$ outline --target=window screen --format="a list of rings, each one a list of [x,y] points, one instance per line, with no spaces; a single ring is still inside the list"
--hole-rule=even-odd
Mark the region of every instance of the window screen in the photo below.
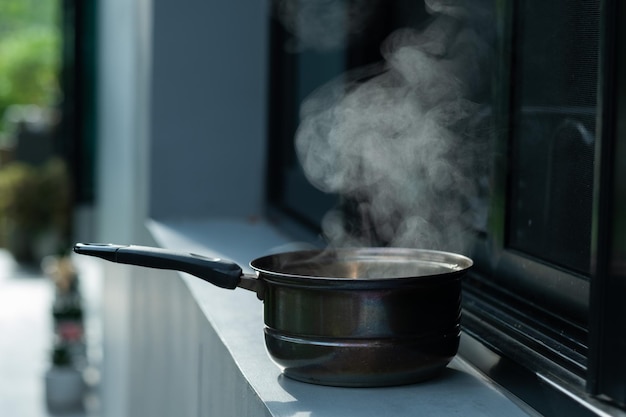
[[[517,29],[514,40],[515,48],[513,79],[513,128],[510,152],[510,172],[508,218],[508,244],[510,248],[583,274],[589,274],[590,262],[591,218],[596,109],[597,59],[599,32],[599,1],[570,1],[553,2],[521,2],[517,15]]]

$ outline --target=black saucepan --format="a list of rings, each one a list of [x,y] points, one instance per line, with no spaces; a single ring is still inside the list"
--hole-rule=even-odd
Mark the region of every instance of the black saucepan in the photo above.
[[[78,243],[73,250],[78,253],[100,257],[114,262],[187,272],[220,287],[231,289],[239,287],[254,291],[264,303],[265,338],[267,351],[286,376],[309,383],[338,386],[365,387],[407,384],[431,378],[443,370],[457,352],[460,334],[460,318],[461,278],[472,265],[471,259],[461,255],[438,251],[396,248],[369,248],[287,252],[254,259],[249,265],[256,271],[255,275],[244,274],[238,265],[224,260],[144,246]]]

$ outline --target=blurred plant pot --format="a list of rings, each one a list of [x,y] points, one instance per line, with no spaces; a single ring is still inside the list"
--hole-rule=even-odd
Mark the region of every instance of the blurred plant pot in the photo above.
[[[48,370],[45,377],[46,403],[49,411],[56,412],[79,410],[83,407],[83,396],[85,388],[82,375],[78,370],[68,366],[54,366]]]
[[[57,346],[53,353],[53,359],[51,368],[45,373],[45,384],[46,404],[49,412],[55,413],[81,410],[83,407],[83,396],[85,392],[85,384],[81,372],[73,366],[69,354],[65,346]]]

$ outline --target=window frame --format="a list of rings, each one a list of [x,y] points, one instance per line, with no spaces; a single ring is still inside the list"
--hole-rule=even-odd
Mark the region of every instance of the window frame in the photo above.
[[[63,92],[61,132],[63,150],[71,171],[74,183],[74,204],[85,205],[93,203],[95,198],[94,171],[96,156],[96,102],[97,98],[96,83],[97,51],[95,46],[97,42],[97,0],[82,1],[76,0],[59,0],[59,4],[63,42],[63,50],[61,82],[61,88]]]
[[[464,296],[464,326],[469,335],[460,352],[487,375],[542,413],[550,414],[556,411],[570,415],[592,415],[613,414],[626,403],[626,392],[623,388],[626,378],[626,360],[623,356],[626,346],[623,334],[610,329],[626,329],[626,308],[620,296],[626,292],[626,274],[619,269],[624,260],[624,250],[620,245],[620,226],[626,219],[626,171],[624,162],[626,147],[619,138],[626,136],[626,60],[620,52],[626,44],[626,31],[616,23],[626,16],[626,7],[616,0],[601,0],[600,42],[598,92],[598,119],[596,135],[594,186],[592,221],[592,264],[590,281],[579,280],[579,285],[563,294],[556,291],[562,283],[571,283],[570,274],[528,259],[523,260],[523,269],[532,269],[531,274],[544,281],[549,292],[543,301],[560,303],[580,323],[564,320],[543,326],[544,320],[555,319],[554,315],[531,306],[526,306],[539,320],[527,320],[527,315],[511,316],[502,302],[495,303],[486,282],[475,276],[468,279]],[[515,265],[522,265],[514,252],[499,252],[494,275],[499,276],[504,271],[515,276]],[[506,27],[512,27],[513,7],[510,2],[502,17]],[[495,228],[499,242],[504,242],[504,223]],[[507,61],[499,71],[512,72],[511,62]],[[506,161],[498,161],[496,169],[505,173]],[[510,290],[526,291],[528,287],[523,285]],[[505,125],[510,113],[501,112]],[[495,187],[507,187],[502,178]],[[506,42],[512,42],[513,33],[505,36]],[[572,350],[572,345],[576,345],[581,351]],[[500,148],[500,154],[506,154],[506,149]],[[501,105],[507,106],[507,97]],[[503,210],[501,205],[494,210]]]
[[[600,92],[600,133],[603,139],[596,148],[597,157],[599,162],[596,177],[596,199],[594,209],[593,251],[592,264],[593,269],[590,294],[590,340],[589,370],[586,389],[593,395],[626,406],[626,359],[623,354],[626,350],[626,307],[622,295],[626,293],[626,273],[622,264],[626,261],[626,251],[621,240],[626,234],[624,223],[626,219],[626,164],[623,159],[626,155],[626,145],[623,140],[626,136],[626,56],[624,52],[626,45],[626,30],[620,23],[626,16],[626,4],[617,0],[604,0],[602,5],[604,9],[600,50],[604,58],[600,64]],[[617,332],[610,330],[617,327]]]
[[[513,357],[529,355],[533,352],[555,364],[549,373],[561,375],[564,371],[569,381],[580,386],[580,380],[586,372],[587,340],[586,326],[588,306],[589,282],[586,278],[506,247],[508,191],[510,186],[509,169],[510,147],[514,132],[509,128],[514,120],[513,112],[514,104],[513,87],[516,53],[515,48],[518,19],[516,15],[521,5],[519,1],[509,1],[497,9],[496,21],[500,26],[496,29],[500,35],[496,45],[494,75],[497,87],[494,92],[493,119],[496,133],[493,140],[492,190],[489,203],[490,217],[486,233],[478,237],[473,255],[476,267],[465,282],[465,297],[466,327],[475,337],[505,354]],[[522,344],[528,352],[520,356],[518,343]],[[489,334],[493,331],[503,333],[501,338]],[[516,343],[506,342],[511,337]]]

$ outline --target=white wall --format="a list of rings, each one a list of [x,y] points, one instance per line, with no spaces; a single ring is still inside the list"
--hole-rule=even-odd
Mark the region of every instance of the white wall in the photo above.
[[[143,0],[109,0],[98,3],[98,82],[97,86],[98,156],[96,174],[95,240],[106,242],[145,242],[146,236],[142,225],[147,209],[147,171],[148,123],[150,42],[149,33],[150,2]],[[129,394],[129,355],[128,342],[131,334],[130,319],[132,312],[132,271],[128,268],[108,264],[104,266],[105,281],[103,285],[103,371],[101,389],[101,400],[104,416],[127,416]]]
[[[143,224],[148,217],[183,218],[206,216],[244,216],[260,214],[262,210],[265,154],[265,130],[267,25],[264,0],[210,2],[202,0],[107,0],[98,3],[98,140],[96,178],[95,241],[152,244]],[[168,309],[148,281],[140,279],[135,268],[104,263],[103,326],[104,350],[102,392],[103,416],[136,415],[140,392],[132,382],[143,381],[134,361],[143,354],[135,350],[149,342],[136,329],[149,328],[167,321]]]
[[[263,169],[265,149],[266,63],[267,57],[265,4],[264,0],[226,1],[179,0],[181,1],[154,1],[154,15],[152,84],[150,200],[150,214],[155,218],[172,217],[241,216],[261,214],[263,200]]]
[[[96,185],[97,194],[96,233],[102,241],[127,241],[136,239],[141,232],[141,221],[147,211],[147,175],[149,161],[147,157],[148,142],[150,55],[150,0],[109,0],[99,3],[98,64],[97,106],[98,142],[97,152]]]

